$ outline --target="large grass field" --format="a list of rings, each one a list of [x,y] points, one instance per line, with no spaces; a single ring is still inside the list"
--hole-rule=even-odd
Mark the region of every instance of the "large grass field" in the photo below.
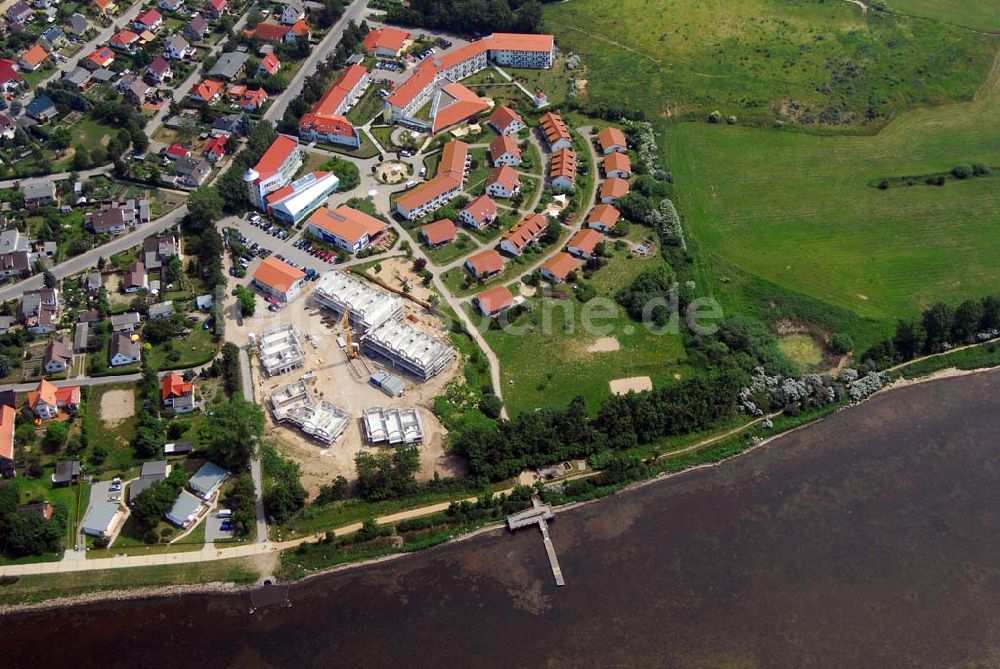
[[[522,316],[512,323],[518,332],[483,329],[484,336],[501,362],[501,380],[508,411],[513,415],[540,407],[562,407],[579,394],[585,398],[591,411],[596,411],[599,402],[610,394],[609,380],[634,376],[650,376],[655,388],[675,381],[675,374],[683,375],[688,371],[684,363],[685,354],[680,334],[653,334],[629,318],[622,308],[610,319],[594,319],[594,324],[609,328],[608,334],[588,333],[583,330],[580,316],[584,306],[574,299],[562,300],[532,298],[534,312]],[[637,260],[620,251],[592,277],[600,296],[609,299],[651,263],[663,262],[657,259]],[[621,345],[618,351],[588,353],[588,348],[601,336],[615,336]],[[544,303],[548,303],[551,327],[543,327]],[[568,310],[575,310],[576,318],[567,318]],[[573,332],[566,331],[567,324],[573,324]]]
[[[919,16],[947,23],[974,28],[979,30],[1000,32],[1000,5],[994,0],[889,0],[888,6],[891,11]]]
[[[624,0],[612,4],[596,0],[574,0],[545,5],[545,27],[555,33],[562,51],[581,53],[586,70],[577,76],[586,79],[585,99],[619,108],[641,109],[651,116],[693,116],[699,118],[716,109],[740,119],[770,125],[775,119],[824,121],[832,127],[863,122],[870,113],[876,126],[910,106],[969,98],[984,79],[993,57],[983,44],[993,39],[959,27],[918,18],[874,12],[863,15],[860,7],[847,2],[807,0]],[[922,0],[928,7],[938,0]]]
[[[996,233],[1000,208],[1000,178],[996,175],[935,187],[922,184],[880,191],[868,184],[877,178],[947,171],[961,163],[979,162],[1000,168],[1000,132],[995,121],[1000,111],[1000,61],[974,101],[907,112],[877,135],[828,137],[773,130],[681,123],[668,132],[672,168],[677,176],[677,204],[708,265],[718,258],[786,288],[876,319],[911,315],[935,300],[952,301],[1000,289],[1000,238]]]

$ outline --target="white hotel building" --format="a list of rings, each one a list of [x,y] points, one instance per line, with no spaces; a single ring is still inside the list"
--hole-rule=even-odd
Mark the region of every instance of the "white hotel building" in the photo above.
[[[257,209],[266,210],[268,205],[266,196],[290,183],[292,178],[301,166],[303,161],[297,138],[285,135],[279,135],[253,168],[248,169],[243,178],[248,187],[249,199]]]

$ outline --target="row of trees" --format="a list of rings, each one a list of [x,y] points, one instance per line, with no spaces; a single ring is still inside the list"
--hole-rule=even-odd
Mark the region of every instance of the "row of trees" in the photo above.
[[[458,33],[476,32],[483,34],[498,32],[539,33],[542,26],[542,9],[538,0],[411,0],[410,2],[391,5],[386,20],[391,23],[435,29]]]
[[[876,367],[882,367],[901,361],[909,360],[919,355],[936,353],[952,347],[975,342],[980,333],[987,335],[1000,327],[1000,295],[988,295],[979,300],[965,300],[955,308],[943,302],[935,303],[923,312],[919,320],[899,320],[893,337],[875,344],[862,356],[862,360]]]
[[[478,481],[500,480],[514,476],[521,470],[571,458],[585,457],[607,450],[620,451],[642,443],[649,443],[666,436],[691,432],[709,427],[723,417],[735,414],[737,393],[747,377],[743,371],[732,368],[725,371],[713,371],[656,391],[610,397],[602,402],[596,419],[589,419],[585,399],[578,397],[565,409],[542,409],[521,414],[512,420],[490,425],[468,425],[453,436],[450,446],[468,459],[471,476]]]
[[[130,503],[131,513],[130,517],[146,543],[155,544],[161,539],[156,532],[156,528],[166,512],[171,509],[175,501],[187,482],[187,477],[183,467],[174,465],[166,479],[156,482],[141,492]]]

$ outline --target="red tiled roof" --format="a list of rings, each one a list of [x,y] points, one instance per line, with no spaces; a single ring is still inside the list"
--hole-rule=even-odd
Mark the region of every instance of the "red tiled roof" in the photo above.
[[[506,286],[497,286],[486,290],[477,295],[476,299],[483,311],[487,313],[495,313],[512,305],[514,299],[513,295]]]
[[[254,273],[254,280],[271,288],[278,292],[287,292],[295,282],[303,278],[305,274],[301,271],[284,262],[273,257],[267,257],[261,264]]]
[[[465,168],[468,155],[468,144],[458,140],[451,140],[443,145],[441,160],[440,159],[436,173],[438,176],[445,175],[450,175],[464,181]]]
[[[0,59],[0,84],[5,84],[11,81],[20,81],[21,77],[15,68],[16,63],[12,60],[8,59]]]
[[[581,265],[580,261],[569,254],[565,252],[559,252],[540,266],[540,269],[545,269],[560,280],[565,280],[570,273],[577,269]]]
[[[39,44],[35,44],[34,46],[22,55],[21,60],[30,67],[36,67],[46,60],[48,57],[48,52]]]
[[[182,376],[176,373],[170,372],[161,380],[161,399],[164,400],[175,397],[181,397],[193,393],[193,383],[189,382],[185,382]]]
[[[441,195],[452,190],[461,188],[462,184],[461,180],[451,175],[442,175],[423,183],[405,193],[396,200],[397,204],[410,211],[420,207]]]
[[[100,47],[93,52],[87,59],[100,67],[104,67],[114,61],[114,53],[109,47]]]
[[[606,151],[615,146],[628,147],[624,133],[620,129],[612,127],[607,127],[598,132],[598,141],[602,149]]]
[[[612,227],[617,223],[621,216],[620,212],[613,206],[609,204],[597,204],[587,218],[588,223],[597,223],[608,227]]]
[[[191,154],[191,150],[178,143],[173,143],[166,149],[164,153],[169,156],[176,157],[189,157]]]
[[[383,221],[358,210],[343,205],[333,209],[322,207],[314,212],[309,218],[309,222],[344,240],[349,243],[354,244],[361,240],[366,233],[370,240],[385,230],[387,226]]]
[[[433,246],[452,241],[456,238],[457,231],[456,227],[452,221],[447,219],[441,219],[432,223],[422,226],[420,230],[427,242]]]
[[[627,173],[631,173],[630,160],[626,154],[617,152],[613,152],[605,156],[603,162],[603,166],[606,174],[612,171],[622,171]]]
[[[481,195],[460,211],[470,213],[474,219],[478,224],[487,219],[495,219],[497,212],[497,207],[494,201],[487,195]]]
[[[515,248],[519,250],[528,244],[538,240],[544,232],[547,226],[547,222],[541,214],[534,213],[528,215],[506,233],[504,234],[502,238],[512,244]]]
[[[300,130],[310,129],[345,136],[354,135],[354,126],[345,116],[336,114],[336,110],[367,73],[366,69],[360,63],[348,67],[343,73],[317,102],[310,113],[304,114],[300,120],[299,126]]]
[[[579,249],[583,252],[588,254],[592,254],[598,244],[604,241],[604,236],[600,233],[590,228],[585,228],[576,233],[569,241],[567,246]]]
[[[493,169],[486,181],[485,188],[495,183],[500,184],[507,192],[512,192],[520,186],[519,176],[516,170],[508,166],[504,165]]]
[[[630,188],[628,182],[624,179],[614,177],[606,180],[601,185],[600,194],[601,200],[607,197],[620,198],[628,194]]]
[[[282,164],[292,152],[296,150],[298,143],[296,138],[280,134],[277,137],[260,159],[254,168],[259,174],[259,179],[264,179],[269,177],[277,172]]]
[[[575,182],[577,170],[576,153],[568,148],[564,148],[557,151],[553,154],[549,172],[551,180],[561,177],[568,178],[571,182]]]
[[[454,83],[442,87],[442,91],[455,101],[439,109],[434,117],[432,131],[436,133],[446,128],[464,121],[490,108],[488,103],[462,84]]]
[[[468,258],[466,262],[473,270],[477,276],[495,273],[503,270],[504,266],[504,258],[495,250],[489,249],[476,254]]]
[[[390,27],[384,27],[370,31],[364,39],[363,44],[365,51],[372,53],[379,48],[385,49],[397,52],[401,49],[405,40],[409,38],[409,33]]]
[[[215,80],[207,79],[202,81],[196,86],[192,92],[192,95],[196,95],[201,99],[207,102],[211,101],[214,96],[221,94],[223,87],[223,83]]]
[[[560,140],[572,141],[572,138],[562,118],[552,112],[548,112],[539,117],[539,125],[549,144],[553,144]]]
[[[260,62],[260,67],[264,68],[268,73],[273,75],[279,71],[281,66],[281,62],[273,52],[265,55],[265,56]]]
[[[498,105],[489,117],[488,121],[503,133],[513,122],[518,121],[524,124],[523,120],[515,111],[508,107],[503,105]]]
[[[146,27],[149,27],[155,25],[157,21],[162,22],[162,16],[157,10],[149,9],[137,16],[136,23],[140,24]]]
[[[228,138],[226,135],[219,135],[208,140],[202,149],[205,154],[212,154],[220,158],[224,154],[225,148]]]
[[[12,407],[5,405],[0,408],[0,457],[10,460],[14,459],[14,437],[16,412]]]
[[[271,23],[258,23],[253,30],[246,31],[247,33],[264,41],[282,41],[291,29],[289,26],[280,25]]]
[[[504,155],[509,154],[520,160],[521,152],[517,142],[514,138],[502,134],[491,142],[489,148],[491,159],[494,163]]]

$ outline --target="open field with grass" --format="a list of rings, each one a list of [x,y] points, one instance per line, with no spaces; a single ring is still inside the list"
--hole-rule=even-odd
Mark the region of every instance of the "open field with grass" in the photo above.
[[[890,11],[924,17],[946,23],[970,27],[979,30],[1000,32],[1000,6],[993,0],[889,0],[888,5]]]
[[[545,4],[545,28],[555,33],[562,51],[582,54],[585,70],[574,76],[588,80],[584,95],[589,102],[620,108],[641,109],[655,118],[662,115],[703,117],[714,110],[740,119],[769,125],[776,119],[822,122],[831,127],[873,121],[875,127],[913,105],[968,99],[984,79],[992,61],[991,38],[962,28],[926,20],[876,12],[863,13],[854,3],[806,0],[624,0],[613,4],[594,0]],[[929,6],[937,0],[923,0]]]
[[[674,382],[675,374],[686,375],[685,354],[680,334],[655,335],[630,318],[621,307],[611,318],[594,318],[594,323],[608,332],[585,332],[580,319],[584,305],[571,297],[567,300],[531,298],[534,310],[513,321],[516,333],[483,328],[485,338],[500,360],[502,382],[508,411],[512,415],[546,406],[564,406],[578,394],[587,399],[589,410],[595,411],[600,400],[610,395],[609,380],[634,376],[650,376],[655,388]],[[611,300],[617,291],[628,284],[651,263],[663,261],[657,259],[637,260],[620,251],[601,269],[594,274],[592,281],[601,297]],[[616,337],[620,347],[617,351],[592,352],[588,350],[604,336]],[[595,315],[605,313],[602,309],[593,311]],[[575,311],[575,319],[566,315]],[[566,331],[571,323],[574,330]]]
[[[64,573],[20,577],[14,582],[0,586],[0,604],[30,603],[58,597],[64,597],[99,591],[145,587],[206,583],[215,581],[246,584],[255,582],[260,577],[253,558],[234,558],[199,563]]]
[[[688,232],[701,252],[710,286],[718,286],[731,265],[778,285],[866,317],[885,320],[911,316],[938,299],[951,302],[1000,290],[1000,274],[996,260],[1000,245],[996,230],[1000,191],[994,177],[952,181],[941,187],[923,185],[880,190],[868,184],[882,177],[947,171],[959,164],[977,162],[1000,167],[1000,133],[994,121],[1000,111],[1000,59],[974,101],[907,112],[875,136],[819,136],[762,129],[681,123],[668,132],[669,155],[677,181],[677,203]]]

